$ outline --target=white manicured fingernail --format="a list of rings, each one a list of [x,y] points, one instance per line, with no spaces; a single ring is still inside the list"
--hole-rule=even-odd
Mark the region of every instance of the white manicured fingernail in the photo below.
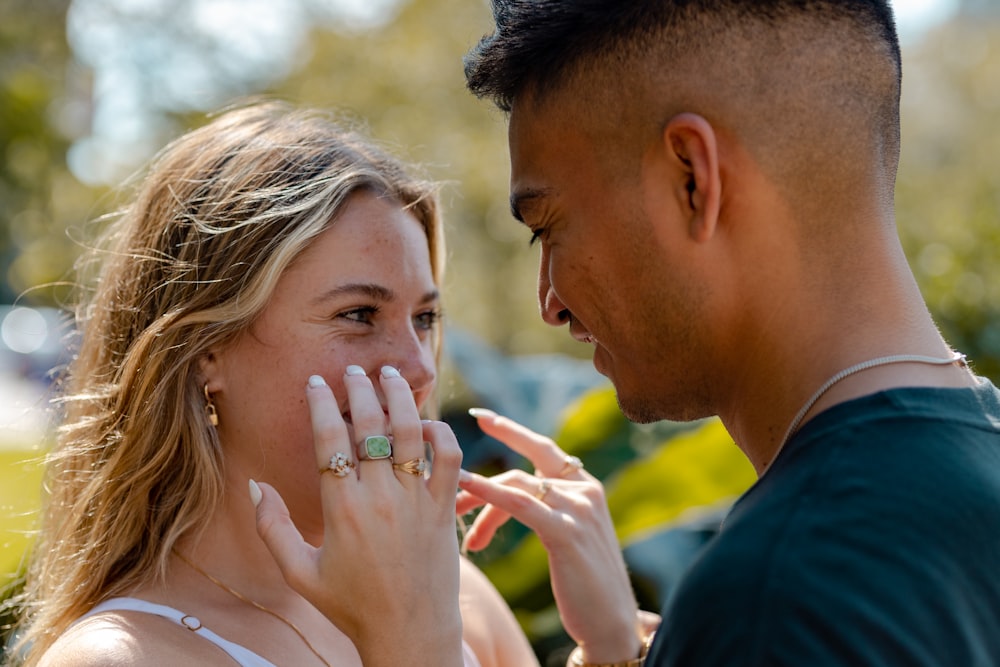
[[[460,482],[467,482],[473,479],[472,473],[464,469],[460,469],[458,478]]]
[[[401,377],[400,372],[395,368],[391,366],[386,365],[381,368],[381,373],[383,378],[397,378]]]
[[[498,416],[494,411],[484,408],[473,407],[468,410],[468,414],[476,418],[492,418]]]
[[[311,375],[308,380],[308,385],[314,388],[318,387],[322,387],[326,385],[326,381],[322,376],[316,375]]]
[[[361,366],[355,365],[348,365],[346,369],[346,375],[353,376],[359,376],[366,375],[365,370]]]
[[[258,484],[253,480],[253,479],[249,479],[249,491],[250,499],[255,508],[260,504],[262,498],[262,492]]]

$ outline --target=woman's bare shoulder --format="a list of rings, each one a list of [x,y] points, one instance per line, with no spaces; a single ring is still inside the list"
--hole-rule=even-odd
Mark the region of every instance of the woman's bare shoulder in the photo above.
[[[461,585],[460,602],[463,624],[463,636],[484,667],[525,667],[539,664],[525,635],[504,599],[488,578],[474,563],[464,557],[460,560]]]
[[[231,659],[215,645],[167,619],[145,613],[125,611],[107,611],[81,621],[65,631],[40,659],[39,667],[134,667],[138,665],[153,667],[165,667],[183,664],[214,665],[232,665]]]

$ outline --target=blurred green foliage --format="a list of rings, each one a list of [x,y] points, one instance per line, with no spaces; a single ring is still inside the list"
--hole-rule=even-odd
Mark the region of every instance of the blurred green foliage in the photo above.
[[[1,442],[0,447],[0,589],[7,583],[2,577],[19,569],[25,552],[30,545],[32,532],[36,526],[41,495],[42,466],[38,449],[27,449],[10,442]]]
[[[260,93],[303,104],[336,108],[368,125],[372,134],[405,158],[422,163],[432,177],[446,181],[443,196],[450,250],[445,296],[451,325],[474,333],[507,353],[562,352],[580,357],[590,350],[540,322],[534,301],[535,253],[527,250],[527,233],[510,219],[507,202],[508,165],[503,115],[465,92],[460,58],[492,24],[485,1],[411,0],[400,4],[388,21],[368,27],[315,27],[294,71]],[[1000,381],[1000,174],[996,157],[1000,152],[1000,26],[995,15],[959,16],[904,47],[903,150],[896,195],[900,234],[929,307],[949,340],[970,356],[979,372]],[[84,186],[67,168],[66,154],[72,142],[87,134],[96,90],[91,73],[74,61],[64,33],[68,0],[5,0],[0,35],[0,297],[49,305],[63,301],[66,289],[32,290],[34,286],[64,280],[79,249],[79,228],[105,211],[104,188]],[[622,418],[609,388],[585,394],[563,417],[556,439],[564,448],[582,457],[589,470],[604,480],[620,539],[627,545],[685,518],[695,507],[727,502],[752,482],[753,471],[715,419],[691,425],[633,425]],[[565,642],[553,609],[544,553],[536,538],[512,524],[477,559],[513,606],[541,656],[558,656]],[[0,458],[3,515],[16,521],[1,527],[0,568],[16,568],[23,551],[21,509],[5,498],[37,499],[38,473]],[[186,108],[167,117],[176,133],[203,121],[202,114]],[[170,13],[143,21],[140,2],[128,19],[144,30],[157,30]]]
[[[66,167],[66,153],[69,146],[68,136],[86,112],[70,104],[67,74],[75,68],[64,32],[64,20],[68,0],[5,0],[0,29],[0,299],[8,304],[31,288],[63,279],[78,250],[67,238],[67,229],[87,215],[97,193],[75,180]],[[26,295],[29,302],[52,303],[64,291],[47,289],[39,293]]]
[[[947,340],[968,355],[978,373],[1000,382],[1000,162],[1000,16],[995,7],[992,14],[961,16],[935,29],[904,52],[904,92],[902,100],[902,154],[896,196],[902,241],[928,303]]]

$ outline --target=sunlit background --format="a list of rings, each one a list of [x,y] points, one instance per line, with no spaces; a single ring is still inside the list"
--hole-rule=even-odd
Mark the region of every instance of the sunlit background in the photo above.
[[[492,25],[486,2],[470,0],[0,0],[0,573],[18,571],[38,502],[38,466],[30,462],[44,450],[50,434],[44,410],[50,370],[61,362],[68,329],[62,308],[72,300],[71,265],[98,218],[118,204],[116,187],[168,140],[204,121],[207,113],[248,96],[262,95],[336,109],[366,124],[377,139],[447,184],[443,195],[449,243],[449,281],[445,287],[449,345],[441,397],[474,465],[509,464],[459,416],[469,405],[482,404],[504,411],[587,455],[588,467],[604,473],[621,537],[635,552],[634,571],[643,572],[639,535],[671,523],[692,507],[727,499],[752,480],[724,432],[710,422],[662,444],[682,428],[672,424],[637,429],[624,423],[603,380],[592,371],[586,349],[540,323],[533,297],[535,256],[521,227],[511,223],[506,202],[507,160],[503,116],[465,92],[460,57]],[[928,302],[945,335],[994,381],[1000,378],[1000,13],[997,0],[896,0],[895,5],[904,50],[903,148],[896,200],[901,236]],[[542,657],[559,648],[557,621],[543,593],[544,562],[536,542],[511,538],[508,547],[484,564],[518,614]],[[673,505],[651,508],[637,499],[646,489],[661,495],[666,479],[679,489]],[[665,591],[661,582],[651,585],[650,604]],[[718,461],[711,477],[699,469],[706,460]]]

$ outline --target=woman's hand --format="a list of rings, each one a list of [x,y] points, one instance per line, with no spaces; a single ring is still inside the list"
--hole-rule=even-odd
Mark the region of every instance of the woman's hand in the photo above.
[[[534,465],[536,475],[515,469],[490,478],[462,472],[457,508],[460,515],[486,503],[467,533],[465,546],[472,551],[483,549],[489,543],[498,528],[511,516],[535,531],[548,552],[552,588],[566,632],[581,646],[588,662],[604,663],[633,658],[638,655],[644,628],[640,626],[636,603],[600,481],[589,474],[551,440],[489,410],[476,410],[475,414],[482,430],[524,456]]]
[[[389,425],[372,383],[360,367],[348,367],[344,382],[348,394],[355,443],[327,383],[316,375],[310,378],[306,392],[312,420],[324,520],[324,543],[317,548],[307,543],[293,524],[282,498],[272,487],[261,483],[257,502],[257,529],[290,586],[311,602],[353,641],[366,667],[403,664],[427,666],[462,665],[461,624],[458,601],[459,560],[454,511],[461,452],[449,426],[439,422],[421,422],[409,385],[394,368],[384,367],[378,381],[386,399]],[[392,434],[393,458],[369,459],[365,454],[365,438]],[[427,440],[435,453],[430,475],[420,470]]]

